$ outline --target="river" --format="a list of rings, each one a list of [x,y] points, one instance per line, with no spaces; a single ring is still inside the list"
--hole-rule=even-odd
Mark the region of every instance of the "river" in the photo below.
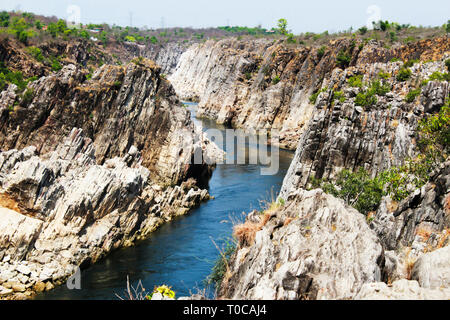
[[[209,192],[215,198],[203,204],[198,208],[193,210],[187,215],[165,224],[155,232],[146,240],[139,243],[134,247],[117,250],[100,261],[81,272],[81,290],[69,290],[64,284],[52,290],[38,295],[35,299],[117,299],[116,294],[123,296],[126,285],[127,276],[129,276],[131,284],[135,286],[140,279],[148,292],[156,285],[168,284],[176,293],[177,297],[189,295],[204,287],[203,280],[208,276],[219,253],[214,242],[221,248],[231,236],[234,220],[243,220],[243,212],[249,212],[254,209],[260,209],[261,200],[269,200],[279,192],[284,177],[293,157],[293,152],[279,149],[279,169],[276,175],[264,176],[260,174],[261,165],[244,164],[240,165],[218,165],[209,183]],[[209,120],[200,120],[195,118],[195,103],[184,104],[191,112],[193,120],[197,125],[202,125],[203,129],[215,128],[222,131],[226,129]],[[246,149],[259,147],[246,143]]]

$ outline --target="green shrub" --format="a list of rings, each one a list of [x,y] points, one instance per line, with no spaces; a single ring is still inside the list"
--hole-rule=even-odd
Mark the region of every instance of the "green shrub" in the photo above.
[[[403,68],[409,68],[413,66],[415,64],[419,62],[419,60],[415,59],[411,60],[408,60],[408,61],[404,63]]]
[[[350,77],[348,80],[348,84],[352,87],[356,87],[361,88],[363,85],[363,80],[362,82],[363,76],[364,75],[357,75]]]
[[[337,100],[341,103],[344,103],[346,100],[346,98],[343,92],[341,91],[334,91],[333,96],[333,101],[336,100]]]
[[[413,72],[409,69],[408,69],[403,68],[399,70],[399,72],[396,77],[397,81],[403,82],[407,80],[411,77],[412,73]]]
[[[54,57],[52,57],[51,60],[51,67],[53,71],[57,72],[61,70],[62,68],[62,66],[58,59]]]
[[[317,101],[317,99],[320,93],[327,91],[329,89],[326,87],[318,91],[310,96],[309,101],[313,104],[315,104]]]
[[[40,49],[36,47],[30,46],[32,47],[28,47],[27,50],[37,61],[42,62],[44,61],[44,55],[43,57],[42,53],[41,49]]]
[[[420,137],[419,142],[419,147],[424,155],[425,153],[432,163],[439,163],[446,159],[450,151],[450,101],[448,100],[438,113],[427,117],[422,120],[419,125],[419,133]]]
[[[377,80],[372,83],[370,90],[371,90],[376,94],[380,96],[385,96],[391,89],[390,85],[386,83],[382,85],[381,86],[381,82]]]
[[[279,83],[280,81],[280,80],[279,76],[275,76],[272,80],[272,83],[275,85]]]
[[[349,53],[342,49],[338,54],[336,60],[337,65],[341,68],[343,69],[349,66],[351,61],[351,57]]]
[[[383,187],[378,179],[372,179],[367,171],[361,168],[358,171],[352,172],[348,170],[342,170],[338,175],[335,183],[333,183],[317,180],[313,184],[314,187],[321,187],[324,192],[331,194],[336,197],[343,199],[347,204],[353,206],[360,212],[367,215],[369,212],[377,210],[383,194]]]
[[[293,34],[291,33],[290,32],[287,36],[287,40],[286,38],[287,43],[296,43],[296,39],[295,39]]]
[[[450,81],[450,74],[448,73],[433,72],[435,73],[431,74],[428,80],[431,81]]]
[[[368,29],[368,28],[364,26],[358,29],[358,30],[361,35],[363,35],[367,33]]]
[[[10,16],[7,11],[3,11],[1,12],[0,13],[0,27],[8,27],[10,22]]]
[[[368,90],[368,91],[358,93],[355,99],[355,105],[358,106],[366,107],[368,106],[375,105],[378,101],[376,97],[375,98],[375,93],[372,91]]]
[[[212,269],[211,273],[205,280],[205,285],[214,285],[215,288],[219,288],[222,282],[227,271],[229,260],[236,250],[236,246],[234,242],[230,240],[225,243],[225,247],[216,260]]]
[[[385,80],[389,79],[391,76],[391,74],[386,72],[382,72],[382,71],[378,73],[378,77]]]
[[[405,100],[407,103],[411,103],[415,101],[416,98],[420,95],[421,91],[421,89],[419,88],[417,89],[411,90],[407,95],[405,99]]]
[[[450,59],[447,59],[445,62],[445,64],[447,68],[447,69],[450,73]]]
[[[319,59],[321,59],[324,55],[327,48],[326,46],[323,46],[319,48],[317,54]]]

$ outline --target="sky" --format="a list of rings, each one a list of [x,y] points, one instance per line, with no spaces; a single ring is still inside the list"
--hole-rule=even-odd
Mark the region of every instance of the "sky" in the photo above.
[[[278,19],[283,18],[288,19],[288,28],[297,34],[304,32],[321,32],[325,31],[334,32],[347,30],[351,27],[357,29],[371,21],[380,19],[416,25],[431,26],[440,26],[450,19],[450,0],[411,0],[407,1],[389,0],[310,0],[306,1],[300,0],[194,0],[187,1],[177,0],[128,0],[124,1],[104,0],[0,0],[0,10],[18,10],[79,21],[83,23],[105,23],[123,26],[131,25],[137,27],[159,28],[164,27],[192,27],[199,28],[232,25],[253,27],[259,25],[266,28],[271,28],[275,26]]]

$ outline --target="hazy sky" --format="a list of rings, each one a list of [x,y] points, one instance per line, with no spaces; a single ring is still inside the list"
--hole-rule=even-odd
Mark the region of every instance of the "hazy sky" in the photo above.
[[[407,1],[387,0],[347,0],[311,0],[307,1],[297,0],[194,0],[187,1],[175,0],[124,0],[118,1],[112,0],[0,0],[0,10],[22,10],[47,15],[54,15],[65,18],[78,16],[79,11],[80,21],[84,23],[90,22],[115,24],[123,26],[130,25],[131,17],[133,26],[147,26],[151,28],[168,27],[204,27],[228,25],[262,26],[268,28],[275,26],[277,20],[282,17],[288,20],[290,29],[297,33],[309,31],[315,32],[347,30],[350,26],[357,28],[366,24],[369,18],[379,16],[384,20],[396,21],[400,23],[410,23],[416,25],[430,26],[443,25],[450,17],[450,0],[411,0]]]

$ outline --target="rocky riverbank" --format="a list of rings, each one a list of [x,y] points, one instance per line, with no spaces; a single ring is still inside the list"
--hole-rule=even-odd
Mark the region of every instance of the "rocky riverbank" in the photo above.
[[[69,64],[57,73],[51,73],[29,84],[26,89],[27,98],[12,83],[0,95],[0,147],[3,151],[0,155],[0,294],[2,298],[25,298],[64,282],[79,267],[94,263],[113,250],[131,245],[137,241],[145,238],[161,224],[187,212],[209,198],[207,190],[199,188],[212,174],[214,159],[223,154],[203,134],[195,129],[188,111],[182,106],[169,83],[161,77],[161,69],[150,60],[137,59],[125,66],[104,65],[95,72],[90,80],[77,65]],[[194,164],[195,153],[203,155],[201,162]]]

